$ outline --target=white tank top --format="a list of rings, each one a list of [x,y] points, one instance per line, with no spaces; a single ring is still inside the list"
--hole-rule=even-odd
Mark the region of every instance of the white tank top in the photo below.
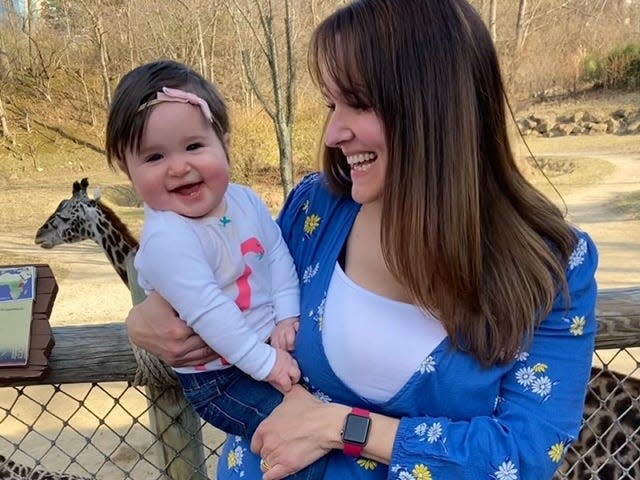
[[[392,300],[369,291],[354,283],[336,262],[327,295],[322,330],[323,346],[330,365],[340,380],[361,396],[373,402],[383,402],[392,398],[419,368],[422,362],[443,340],[448,335],[438,319],[420,310],[414,305]]]

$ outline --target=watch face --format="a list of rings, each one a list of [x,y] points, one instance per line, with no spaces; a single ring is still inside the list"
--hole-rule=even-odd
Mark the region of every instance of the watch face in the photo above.
[[[366,444],[369,428],[371,422],[370,418],[352,414],[348,414],[346,419],[343,436],[343,442],[352,443],[362,445]]]

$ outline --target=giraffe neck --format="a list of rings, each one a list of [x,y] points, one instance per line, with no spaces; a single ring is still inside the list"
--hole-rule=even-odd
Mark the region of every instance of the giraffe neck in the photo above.
[[[116,215],[112,210],[101,202],[96,202],[96,209],[98,214],[92,230],[92,239],[102,247],[109,260],[124,283],[128,286],[128,278],[126,266],[126,260],[130,253],[138,248],[138,242],[131,233],[128,228]]]

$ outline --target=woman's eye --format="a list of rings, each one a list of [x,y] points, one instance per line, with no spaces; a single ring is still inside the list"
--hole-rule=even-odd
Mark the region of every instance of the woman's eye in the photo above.
[[[191,151],[196,150],[203,147],[204,146],[200,143],[192,143],[187,146],[187,151]]]
[[[335,104],[330,103],[326,103],[326,107],[331,111],[334,111],[335,109]]]

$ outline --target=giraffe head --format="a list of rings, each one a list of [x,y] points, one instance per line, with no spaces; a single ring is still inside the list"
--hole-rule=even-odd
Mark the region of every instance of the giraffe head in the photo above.
[[[87,178],[83,178],[80,182],[76,181],[73,184],[72,198],[62,200],[54,212],[36,232],[35,243],[44,248],[52,248],[63,243],[72,243],[94,238],[92,227],[98,219],[98,208],[99,196],[93,199],[88,198],[87,189],[89,183]]]
[[[126,260],[129,254],[137,249],[138,243],[127,227],[118,217],[113,210],[100,201],[100,195],[96,194],[92,200],[87,193],[88,181],[86,177],[79,182],[74,181],[71,198],[62,201],[54,212],[37,231],[34,242],[44,248],[51,248],[64,243],[73,243],[89,239],[94,241],[100,245],[121,278],[127,284]]]

